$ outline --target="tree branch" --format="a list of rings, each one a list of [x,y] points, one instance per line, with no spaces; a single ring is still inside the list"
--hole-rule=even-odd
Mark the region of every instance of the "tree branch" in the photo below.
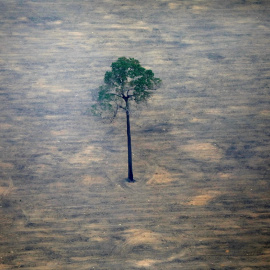
[[[110,95],[119,96],[117,97],[124,98],[122,96],[114,93],[110,93]]]
[[[126,111],[126,108],[122,107],[124,106],[118,105],[118,107]]]

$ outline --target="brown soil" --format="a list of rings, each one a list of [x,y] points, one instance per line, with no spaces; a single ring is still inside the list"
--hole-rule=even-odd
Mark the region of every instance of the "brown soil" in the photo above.
[[[0,54],[0,243],[0,269],[119,270],[140,269],[169,270],[220,269],[233,270],[270,269],[269,208],[269,130],[270,103],[269,90],[269,22],[270,2],[247,0],[210,1],[206,0],[150,0],[146,1],[94,0],[89,1],[79,0],[34,0],[18,1],[2,0],[0,6],[1,37]],[[120,113],[113,123],[102,121],[88,114],[93,92],[102,83],[104,74],[112,62],[123,56],[139,59],[143,67],[152,69],[163,81],[162,87],[157,90],[147,105],[132,106],[131,123],[135,183],[127,183],[127,157],[125,115]]]

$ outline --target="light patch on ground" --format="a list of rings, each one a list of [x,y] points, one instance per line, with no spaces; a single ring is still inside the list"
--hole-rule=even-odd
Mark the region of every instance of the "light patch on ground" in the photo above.
[[[261,116],[270,117],[270,110],[262,110],[264,111],[260,111],[260,114]]]
[[[68,133],[68,131],[66,130],[62,130],[56,131],[58,130],[55,130],[51,131],[51,134],[54,136],[61,136],[69,134]]]
[[[262,252],[265,254],[269,254],[270,256],[270,249],[267,249]]]
[[[48,25],[61,25],[63,22],[60,20],[56,20],[58,21],[47,22]]]
[[[197,171],[198,172],[194,171],[187,171],[186,173],[188,174],[191,179],[203,179],[203,178],[205,175],[203,172]]]
[[[49,189],[54,192],[57,190],[57,191],[61,191],[59,190],[63,191],[64,187],[66,187],[66,185],[64,183],[60,182],[56,182],[54,183],[50,183],[49,185]]]
[[[57,85],[53,85],[52,87],[51,85],[49,89],[47,89],[51,92],[56,93],[68,93],[72,91],[70,90]]]
[[[2,196],[6,193],[7,187],[1,187],[0,185],[0,196]]]
[[[58,119],[59,117],[59,115],[45,115],[44,118],[49,120],[54,119]]]
[[[77,32],[76,31],[72,32],[69,32],[68,34],[73,36],[74,37],[81,37],[85,35],[85,34],[81,32]]]
[[[95,237],[91,237],[91,241],[102,242],[106,241],[107,240],[109,239],[107,237],[103,237],[103,238],[99,236],[93,236]]]
[[[12,125],[5,123],[1,123],[0,125],[0,129],[8,129],[12,127]]]
[[[48,165],[44,164],[31,164],[33,165],[29,165],[29,169],[33,170],[34,171],[39,174],[47,173],[50,169],[50,167]]]
[[[19,16],[18,21],[24,22],[28,22],[29,21],[27,17],[23,16],[24,17],[20,17]]]
[[[232,174],[228,173],[218,173],[218,178],[224,179],[228,179],[232,178]]]
[[[222,156],[222,151],[212,144],[210,143],[200,143],[196,141],[191,141],[189,144],[181,146],[181,150],[186,152],[193,157],[197,159],[207,160],[211,161],[215,161],[221,159],[223,155]]]
[[[182,259],[187,257],[190,256],[191,251],[190,250],[186,248],[182,248],[181,252],[177,253],[179,254],[172,255],[172,256],[168,258],[168,261],[173,261],[178,259]]]
[[[5,169],[13,169],[14,167],[15,166],[11,163],[1,162],[0,160],[0,168]]]
[[[122,252],[129,252],[133,247],[141,245],[150,245],[154,248],[157,248],[162,242],[162,238],[160,234],[154,232],[149,230],[139,229],[131,229],[124,232],[123,236],[125,236],[126,240],[124,244],[121,247]]]
[[[157,262],[156,260],[146,259],[144,260],[142,260],[135,263],[136,267],[150,267]]]
[[[228,109],[229,112],[237,112],[238,114],[242,112],[242,113],[246,114],[245,115],[250,113],[251,111],[252,113],[253,108],[249,106],[244,106],[245,105],[241,106],[229,106]]]
[[[255,147],[255,150],[258,152],[268,152],[266,151],[270,152],[270,145],[261,145],[263,146],[259,146]]]
[[[41,79],[37,81],[33,86],[39,89],[40,90],[44,90],[55,93],[67,93],[72,91],[69,89],[63,88],[62,86],[58,85],[50,85],[45,81],[47,80]],[[35,94],[38,95],[41,93],[39,92],[37,93]]]
[[[96,147],[91,145],[91,146],[86,147],[84,150],[76,154],[72,157],[69,159],[69,163],[75,164],[78,163],[83,165],[84,164],[88,164],[92,162],[98,162],[103,160],[104,156],[104,154],[102,154],[102,148],[100,147]]]
[[[9,183],[8,187],[5,186],[6,187],[1,186],[3,187],[0,187],[0,197],[4,197],[8,195],[14,191],[15,189],[12,179],[10,177],[9,182]]]
[[[11,185],[7,187],[1,187],[0,185],[0,197],[4,197],[8,195],[15,189],[13,185]]]
[[[204,11],[208,10],[209,9],[205,6],[194,5],[193,7],[192,5],[192,12],[196,14],[198,14]]]
[[[94,184],[104,184],[105,181],[103,180],[105,179],[99,176],[97,176],[85,175],[82,180],[82,184],[88,186],[90,186]]]
[[[139,21],[135,24],[137,29],[150,30],[151,30],[151,26],[150,28],[149,25],[148,26],[145,22],[141,21]]]
[[[211,192],[204,194],[198,195],[193,198],[186,204],[188,205],[199,206],[203,206],[208,204],[210,200],[211,201],[214,198],[219,194],[220,194],[219,192],[211,191]]]
[[[181,41],[183,44],[187,44],[196,45],[202,44],[202,41],[198,39],[193,39],[188,37],[184,37]],[[194,82],[189,82],[192,83]]]
[[[170,9],[174,9],[179,8],[177,7],[181,4],[177,3],[169,3],[168,5]]]
[[[191,119],[190,122],[193,123],[202,123],[207,121],[207,119],[197,118],[195,117]]]
[[[204,111],[206,114],[215,115],[223,115],[224,113],[222,109],[218,108],[209,108],[211,109],[207,109]]]
[[[4,265],[5,264],[0,264],[0,270],[10,269],[10,266]]]
[[[161,184],[166,184],[171,182],[174,181],[171,177],[171,174],[166,170],[161,168],[157,168],[153,176],[153,177],[146,183],[150,185]]]

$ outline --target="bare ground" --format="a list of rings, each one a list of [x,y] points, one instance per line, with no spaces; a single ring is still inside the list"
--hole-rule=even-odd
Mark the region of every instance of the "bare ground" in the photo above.
[[[110,0],[76,1],[2,0],[0,4],[1,41],[0,50],[1,82],[0,93],[0,269],[106,269],[110,270],[127,269],[270,269],[269,207],[269,133],[270,129],[269,84],[269,4],[268,0],[190,1],[130,1]],[[102,83],[103,75],[113,61],[122,56],[134,57],[163,80],[163,85],[146,106],[135,108],[131,119],[135,177],[137,181],[131,184],[126,182],[127,158],[124,115],[120,115],[112,124],[104,123],[86,113],[91,103],[91,93]]]

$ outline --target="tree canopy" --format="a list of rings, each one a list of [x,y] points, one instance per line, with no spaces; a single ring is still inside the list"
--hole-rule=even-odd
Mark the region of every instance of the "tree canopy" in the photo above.
[[[126,110],[129,110],[126,103],[127,99],[132,100],[136,103],[144,102],[151,96],[152,92],[160,86],[161,82],[160,78],[155,78],[152,70],[148,70],[142,67],[139,61],[133,58],[120,57],[116,62],[111,63],[111,71],[106,71],[104,78],[104,85],[100,86],[99,89],[96,104],[92,106],[92,111],[95,115],[108,116],[115,117],[117,113],[119,108]]]

